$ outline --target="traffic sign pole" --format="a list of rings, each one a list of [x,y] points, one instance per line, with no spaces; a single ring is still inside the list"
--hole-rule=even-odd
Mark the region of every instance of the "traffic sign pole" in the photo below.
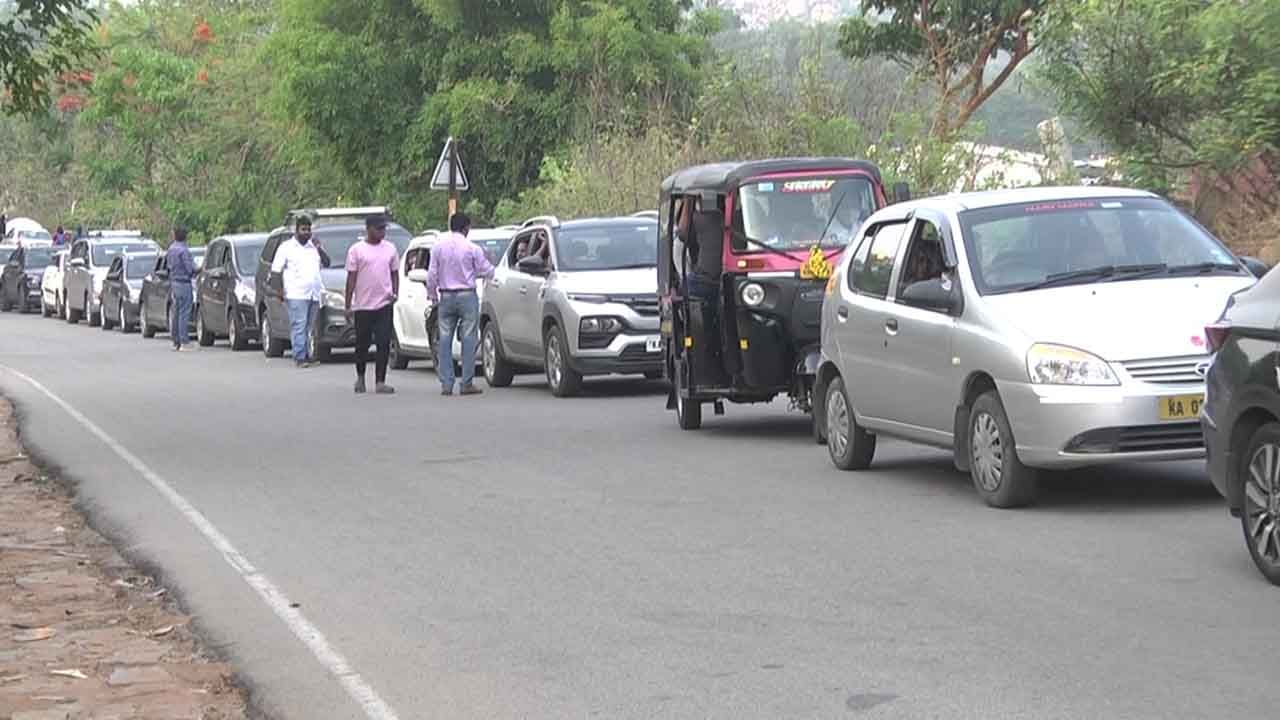
[[[458,167],[457,154],[457,141],[450,144],[449,151],[449,179],[448,220],[451,221],[453,216],[457,213],[458,208],[457,171]]]

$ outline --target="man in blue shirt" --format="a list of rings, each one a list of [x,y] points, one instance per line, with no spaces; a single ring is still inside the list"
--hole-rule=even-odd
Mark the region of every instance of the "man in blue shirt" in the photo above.
[[[195,264],[187,244],[187,231],[180,226],[173,230],[173,241],[166,254],[166,261],[170,280],[174,311],[172,315],[170,331],[174,351],[181,351],[188,348],[190,342],[189,331],[193,302],[192,281],[196,272]]]

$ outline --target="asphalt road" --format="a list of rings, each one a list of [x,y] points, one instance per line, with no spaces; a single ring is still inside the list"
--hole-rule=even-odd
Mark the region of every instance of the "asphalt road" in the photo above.
[[[26,443],[80,484],[82,503],[100,526],[175,587],[212,643],[239,665],[260,709],[278,718],[363,718],[366,712],[221,555],[129,463],[10,369],[32,377],[96,424],[190,502],[295,604],[400,718],[1274,718],[1280,595],[1254,573],[1239,533],[1197,464],[1130,467],[1052,476],[1039,507],[1018,512],[987,509],[942,453],[886,441],[871,472],[840,474],[808,436],[807,422],[779,406],[733,408],[698,433],[680,433],[656,385],[609,380],[589,383],[587,397],[556,401],[534,377],[477,398],[441,398],[429,367],[391,374],[397,397],[353,396],[348,363],[299,372],[286,361],[218,348],[174,355],[166,343],[12,314],[0,318],[0,389],[20,406]]]

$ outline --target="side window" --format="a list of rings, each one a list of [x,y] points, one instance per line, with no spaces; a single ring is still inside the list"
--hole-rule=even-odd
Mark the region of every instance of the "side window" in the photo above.
[[[273,261],[277,250],[282,240],[285,236],[281,235],[271,236],[264,248],[261,257],[261,262],[269,264]]]
[[[107,275],[109,278],[116,279],[120,277],[123,264],[123,258],[120,256],[116,256],[112,261],[108,269]]]
[[[513,267],[522,259],[530,254],[535,248],[535,236],[540,233],[528,232],[517,236],[513,241],[508,251],[507,257],[508,265]]]
[[[20,248],[12,253],[7,264],[12,267],[17,268],[23,268],[25,254],[24,249]]]
[[[420,247],[411,250],[405,254],[405,272],[407,273],[416,269],[429,269],[430,248]]]
[[[881,226],[876,229],[874,236],[864,240],[865,251],[861,248],[855,257],[850,273],[854,290],[862,294],[879,298],[886,298],[890,286],[894,265],[901,248],[906,223],[894,223]]]
[[[945,264],[941,235],[938,229],[932,222],[923,219],[917,222],[899,281],[899,291],[913,283],[940,278],[945,270]]]

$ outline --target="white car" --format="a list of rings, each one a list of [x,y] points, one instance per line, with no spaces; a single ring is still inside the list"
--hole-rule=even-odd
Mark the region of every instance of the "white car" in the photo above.
[[[17,246],[52,245],[52,237],[48,230],[35,221],[25,218],[15,218],[6,222],[3,244]]]
[[[53,260],[45,269],[42,276],[41,289],[41,305],[42,315],[46,317],[61,317],[63,310],[63,280],[65,265],[69,252],[68,250],[62,250],[55,253]]]
[[[414,239],[400,261],[400,294],[394,309],[394,330],[391,354],[392,368],[405,370],[412,359],[428,359],[435,363],[437,328],[433,303],[427,296],[425,285],[426,273],[430,265],[430,252],[443,233],[432,230]],[[484,250],[491,263],[497,265],[518,229],[515,225],[494,229],[473,229],[468,238]],[[455,337],[453,345],[454,359],[461,358],[461,342]],[[481,358],[477,341],[476,363],[480,364]],[[477,291],[482,300],[484,286],[480,284]]]

